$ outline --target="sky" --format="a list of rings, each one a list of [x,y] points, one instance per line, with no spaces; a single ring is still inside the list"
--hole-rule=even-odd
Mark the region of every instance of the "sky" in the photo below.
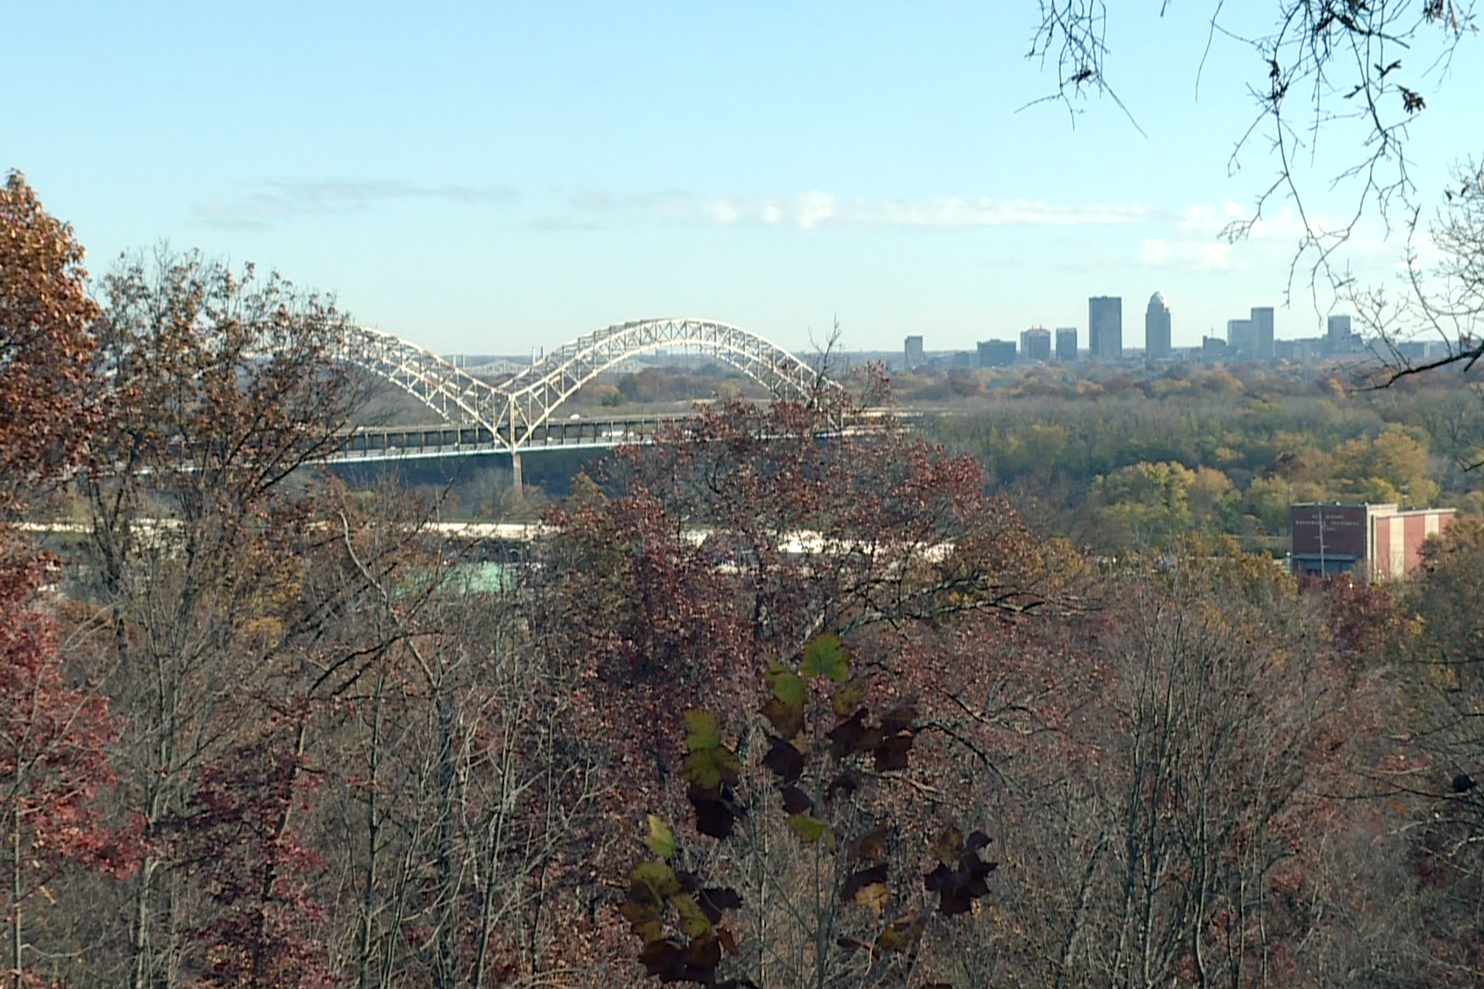
[[[1275,203],[1248,239],[1229,245],[1217,236],[1228,220],[1246,216],[1276,169],[1261,139],[1232,166],[1231,152],[1256,112],[1247,87],[1265,80],[1263,62],[1236,38],[1210,31],[1211,0],[1115,2],[1107,27],[1106,77],[1119,97],[1033,104],[1055,90],[1055,70],[1025,58],[1039,15],[1036,0],[966,3],[707,2],[257,3],[55,2],[10,5],[4,16],[7,95],[0,103],[0,170],[21,169],[50,212],[71,223],[96,277],[121,254],[161,243],[277,270],[300,286],[330,293],[359,321],[440,352],[520,354],[633,318],[697,316],[740,325],[802,353],[839,325],[845,350],[900,350],[904,335],[923,334],[927,350],[965,349],[1039,325],[1086,327],[1089,295],[1123,296],[1125,346],[1142,345],[1144,305],[1157,289],[1170,299],[1175,345],[1188,347],[1258,305],[1276,305],[1278,338],[1317,335],[1331,298],[1311,293],[1303,269],[1287,293],[1299,226],[1291,204]],[[1484,91],[1484,40],[1466,35],[1447,73],[1428,65],[1426,44],[1402,57],[1429,107],[1409,127],[1412,174],[1425,217],[1435,209],[1448,164],[1481,150],[1476,94]],[[1326,183],[1357,149],[1344,121],[1324,128],[1300,172],[1312,217],[1342,217],[1354,193]],[[1337,260],[1365,283],[1392,282],[1407,251],[1401,234],[1367,222]],[[1239,36],[1266,31],[1274,0],[1247,0],[1221,24]]]

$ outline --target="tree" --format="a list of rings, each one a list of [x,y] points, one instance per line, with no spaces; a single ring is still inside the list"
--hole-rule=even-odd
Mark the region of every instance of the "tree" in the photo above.
[[[1430,920],[1425,935],[1443,975],[1459,984],[1476,981],[1484,965],[1476,941],[1456,935],[1484,893],[1484,857],[1479,850],[1484,834],[1484,802],[1480,792],[1484,747],[1477,725],[1484,706],[1484,638],[1478,614],[1478,595],[1484,583],[1484,526],[1476,520],[1458,520],[1442,538],[1424,543],[1419,579],[1402,594],[1402,607],[1416,615],[1421,634],[1392,653],[1403,662],[1408,703],[1406,728],[1415,758],[1385,777],[1397,792],[1417,799],[1414,824],[1408,833]]]
[[[1387,293],[1384,287],[1356,286],[1350,294],[1363,327],[1378,339],[1383,364],[1372,373],[1371,385],[1386,386],[1420,373],[1451,367],[1468,373],[1484,355],[1484,161],[1468,159],[1455,167],[1452,186],[1444,191],[1444,203],[1422,231],[1418,213],[1414,215],[1408,244],[1406,287],[1399,297]],[[1429,358],[1413,358],[1404,354],[1404,343],[1419,339],[1441,345],[1442,355]],[[1424,236],[1434,250],[1428,252],[1415,239]],[[1430,267],[1422,259],[1427,252],[1437,257]]]
[[[250,266],[239,272],[195,254],[127,258],[105,278],[92,402],[110,411],[97,432],[77,488],[89,522],[87,593],[100,605],[110,636],[89,643],[89,661],[131,729],[119,751],[118,813],[142,822],[144,851],[120,909],[128,939],[115,984],[169,987],[203,971],[213,951],[239,951],[241,944],[202,942],[230,930],[231,905],[213,897],[209,871],[192,870],[193,840],[212,820],[198,811],[208,792],[226,790],[266,837],[256,845],[263,882],[258,917],[264,923],[281,874],[283,831],[263,824],[283,801],[282,786],[299,794],[307,729],[324,706],[377,655],[378,645],[344,626],[369,590],[361,575],[327,580],[343,552],[338,520],[348,497],[334,485],[300,485],[289,478],[331,447],[360,396],[360,384],[334,359],[350,321],[331,304],[272,275],[261,280]],[[260,752],[284,769],[233,782],[223,775],[235,752]],[[248,973],[262,978],[266,947],[259,946]]]
[[[1334,485],[1347,496],[1375,502],[1403,502],[1411,506],[1429,505],[1438,492],[1438,486],[1429,475],[1428,450],[1425,444],[1402,428],[1391,426],[1374,439],[1358,438],[1340,445],[1330,456]]]
[[[3,911],[7,981],[14,987],[33,984],[56,950],[37,921],[38,902],[54,899],[49,889],[68,863],[81,863],[119,876],[128,872],[132,858],[124,830],[105,827],[97,800],[114,778],[108,755],[119,724],[94,684],[76,685],[60,642],[55,604],[39,593],[58,567],[54,557],[36,552],[5,525],[2,516],[22,507],[48,483],[76,468],[96,423],[85,397],[93,342],[89,331],[98,311],[86,294],[81,247],[74,241],[70,227],[47,214],[19,172],[11,172],[0,192],[0,812],[5,843],[0,858],[4,868]]]
[[[1045,708],[1045,683],[1059,672],[1034,667],[1041,654],[1002,656],[1003,630],[1070,607],[1082,590],[1071,553],[1057,540],[1040,539],[1001,498],[988,496],[978,465],[907,435],[890,419],[863,415],[845,392],[826,388],[806,402],[710,404],[653,444],[624,451],[604,483],[573,485],[578,496],[548,517],[558,531],[541,553],[537,581],[551,588],[548,605],[535,615],[537,641],[579,663],[573,693],[574,726],[603,747],[603,816],[626,826],[594,833],[606,848],[634,838],[639,807],[671,823],[693,815],[693,796],[705,803],[705,827],[719,827],[730,797],[698,795],[674,782],[695,759],[684,730],[683,711],[708,711],[718,735],[749,768],[769,750],[755,716],[760,681],[790,697],[807,644],[833,629],[880,692],[862,696],[861,705],[884,716],[901,705],[916,705],[928,754],[907,780],[885,784],[880,812],[901,822],[902,864],[927,848],[951,818],[969,832],[978,817],[943,724],[963,713],[949,692],[1022,701],[1027,712]],[[747,866],[727,880],[747,902],[745,924],[734,929],[751,972],[764,963],[777,985],[819,981],[816,944],[846,905],[827,887],[855,867],[800,837],[772,807],[781,796],[761,772],[733,794],[748,812]],[[823,797],[814,818],[836,829],[838,850],[874,828],[846,800],[827,814]],[[835,980],[872,968],[871,951],[843,954],[832,937],[866,935],[846,927],[829,936],[824,979]],[[892,877],[920,896],[920,879],[904,864]],[[670,867],[698,873],[706,855],[703,844],[685,846],[700,858]],[[870,975],[889,983],[904,971],[878,959],[890,972]],[[874,732],[882,723],[863,712],[861,730]],[[791,911],[822,918],[818,927],[800,921]],[[775,726],[772,733],[793,744],[794,731]],[[603,863],[597,881],[621,881]],[[716,851],[735,863],[743,853],[737,849]],[[812,762],[800,780],[826,770]],[[809,877],[821,867],[819,892]]]
[[[322,759],[336,790],[320,821],[333,881],[344,890],[336,933],[343,974],[361,987],[409,984],[477,987],[560,978],[578,965],[587,977],[605,958],[591,946],[592,933],[583,925],[601,894],[591,887],[603,831],[593,812],[601,777],[581,721],[573,718],[573,658],[548,650],[530,634],[530,617],[543,606],[537,590],[518,578],[498,592],[475,589],[441,566],[436,552],[418,566],[419,579],[429,590],[425,600],[398,587],[392,574],[370,574],[383,603],[366,617],[385,626],[389,644],[357,685],[340,695]],[[375,558],[373,547],[396,536],[369,526],[355,534],[356,557]]]
[[[935,914],[952,917],[967,913],[989,893],[988,877],[998,865],[982,856],[991,839],[980,830],[966,836],[950,821],[924,830],[924,819],[880,792],[922,783],[908,772],[918,731],[916,706],[910,700],[873,713],[869,706],[872,676],[856,671],[836,635],[827,632],[808,643],[798,663],[773,662],[765,676],[770,695],[761,712],[770,726],[746,763],[724,742],[714,713],[697,708],[686,711],[686,755],[681,773],[694,814],[695,831],[733,847],[730,863],[711,856],[697,875],[680,866],[688,856],[665,821],[650,814],[646,844],[655,857],[634,867],[622,912],[643,944],[640,960],[660,981],[724,987],[782,984],[816,987],[902,986],[934,967],[917,950]],[[725,919],[727,911],[736,911],[734,925],[750,931],[753,943],[743,945]],[[728,967],[748,974],[720,980],[724,954],[739,959]],[[913,874],[921,862],[931,871]]]
[[[97,798],[115,779],[107,756],[119,726],[103,695],[68,685],[55,620],[36,593],[43,576],[42,560],[0,532],[0,813],[3,817],[4,846],[0,853],[4,882],[0,895],[6,934],[4,954],[11,987],[29,985],[52,951],[31,941],[35,934],[27,929],[28,911],[37,899],[55,900],[47,888],[65,863],[77,861],[119,877],[130,872],[133,854],[126,836],[104,826]]]
[[[90,331],[98,310],[87,294],[82,248],[74,240],[70,226],[48,215],[20,172],[10,172],[0,193],[0,512],[10,511],[20,496],[66,470],[83,451],[96,422],[84,397],[93,345]]]
[[[1027,737],[1025,761],[1001,760],[1005,887],[996,912],[954,934],[952,950],[970,984],[988,984],[987,972],[1021,982],[1064,987],[1326,985],[1337,943],[1379,916],[1373,906],[1359,906],[1373,888],[1374,868],[1335,865],[1337,846],[1366,848],[1368,806],[1351,763],[1379,733],[1377,684],[1331,647],[1319,613],[1269,560],[1194,541],[1153,569],[1129,570],[1111,581],[1101,609],[1072,630],[1083,644],[1062,659],[1092,671],[1085,699],[1049,731]]]

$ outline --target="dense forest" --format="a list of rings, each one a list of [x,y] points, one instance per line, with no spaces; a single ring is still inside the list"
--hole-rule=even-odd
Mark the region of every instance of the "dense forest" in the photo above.
[[[1484,406],[1471,378],[1452,367],[1391,382],[1374,357],[1369,362],[1319,367],[1246,365],[1229,368],[1187,364],[1152,365],[1139,376],[1090,369],[1075,377],[1068,368],[1047,368],[1003,377],[928,424],[931,437],[977,458],[1022,510],[1042,524],[1108,554],[1178,542],[1191,533],[1232,535],[1245,549],[1281,555],[1286,548],[1289,503],[1311,501],[1395,502],[1409,507],[1446,506],[1475,517],[1484,511],[1484,491],[1473,467],[1484,458]],[[903,400],[911,403],[916,376],[906,377]]]
[[[1484,582],[1484,523],[1462,518],[1407,584],[1295,583],[1267,553],[1292,498],[1351,497],[1480,506],[1469,475],[1481,413],[1465,380],[1440,373],[1374,393],[1294,372],[1173,368],[1142,381],[1077,381],[1049,370],[1003,382],[935,430],[837,428],[892,387],[880,377],[787,401],[708,403],[651,447],[629,447],[544,510],[548,535],[505,559],[499,582],[472,580],[490,562],[431,531],[439,501],[392,486],[351,491],[316,465],[366,397],[365,383],[334,359],[348,317],[279,278],[185,254],[126,259],[89,288],[80,247],[16,174],[0,194],[0,855],[4,977],[12,987],[634,986],[649,981],[718,986],[1472,986],[1484,979],[1479,916],[1484,894],[1479,588]]]
[[[1375,355],[1316,365],[1155,363],[1136,368],[1087,363],[995,370],[924,368],[890,373],[890,393],[922,437],[973,457],[985,469],[988,489],[1008,495],[1034,525],[1104,556],[1176,546],[1192,535],[1233,537],[1242,549],[1281,558],[1288,548],[1289,504],[1310,501],[1364,501],[1416,507],[1453,507],[1463,516],[1484,516],[1484,478],[1473,468],[1484,459],[1484,401],[1472,376],[1453,366],[1393,380],[1387,362]],[[592,384],[580,394],[578,408],[597,410],[616,396],[642,396],[640,408],[674,410],[693,400],[747,396],[740,374],[713,363],[693,368],[651,368]],[[522,507],[489,497],[487,479],[452,476],[448,506],[471,517],[519,516]]]

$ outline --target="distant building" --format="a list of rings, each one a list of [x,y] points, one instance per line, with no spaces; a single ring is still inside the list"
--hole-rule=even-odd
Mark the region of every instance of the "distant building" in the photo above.
[[[1146,312],[1145,331],[1145,355],[1150,358],[1168,358],[1172,352],[1171,339],[1171,313],[1163,292],[1155,292],[1149,302]]]
[[[1203,335],[1201,351],[1203,359],[1216,360],[1225,356],[1229,350],[1228,341],[1220,337],[1215,337],[1208,335]]]
[[[905,338],[904,352],[905,366],[908,371],[925,363],[924,358],[923,339],[922,335],[910,335]]]
[[[1259,358],[1271,358],[1274,354],[1274,307],[1253,307],[1250,312],[1250,320],[1253,325],[1253,353]]]
[[[1091,297],[1089,301],[1089,353],[1093,360],[1116,360],[1122,358],[1122,312],[1121,297]]]
[[[978,352],[978,366],[982,368],[1005,366],[1013,364],[1016,358],[1016,345],[1014,341],[991,340],[979,342],[977,346]]]
[[[1075,362],[1078,357],[1078,330],[1074,327],[1058,327],[1055,333],[1055,348],[1056,360],[1064,362]]]
[[[1035,326],[1023,331],[1020,336],[1020,352],[1023,359],[1047,362],[1051,360],[1052,348],[1051,331],[1041,326]]]
[[[1256,342],[1255,327],[1251,319],[1234,319],[1227,322],[1227,344],[1230,349],[1248,357],[1256,355]]]
[[[1314,337],[1288,340],[1275,340],[1273,354],[1275,359],[1301,364],[1319,361],[1327,351],[1328,345],[1325,338]]]
[[[1396,355],[1404,361],[1412,364],[1423,363],[1440,360],[1448,356],[1450,352],[1447,343],[1440,341],[1406,341],[1394,343]]]
[[[1350,348],[1350,342],[1352,322],[1351,315],[1330,315],[1327,320],[1326,346],[1329,354],[1339,354],[1348,352]]]
[[[1421,546],[1428,537],[1442,535],[1454,519],[1454,509],[1426,509],[1402,511],[1394,504],[1303,503],[1290,505],[1291,552],[1290,557],[1292,572],[1322,575],[1350,572],[1368,581],[1402,578],[1417,566]]]

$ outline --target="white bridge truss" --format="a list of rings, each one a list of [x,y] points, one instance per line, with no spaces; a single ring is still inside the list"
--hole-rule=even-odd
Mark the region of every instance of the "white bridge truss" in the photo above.
[[[483,426],[491,432],[495,445],[516,453],[529,442],[534,432],[551,421],[557,408],[594,378],[640,354],[670,347],[682,347],[706,354],[741,371],[778,397],[809,397],[822,383],[817,372],[792,354],[763,337],[737,326],[703,319],[657,319],[626,322],[583,335],[497,385],[480,379],[436,355],[390,334],[361,327],[347,335],[339,357],[384,378],[418,399],[445,422]]]

